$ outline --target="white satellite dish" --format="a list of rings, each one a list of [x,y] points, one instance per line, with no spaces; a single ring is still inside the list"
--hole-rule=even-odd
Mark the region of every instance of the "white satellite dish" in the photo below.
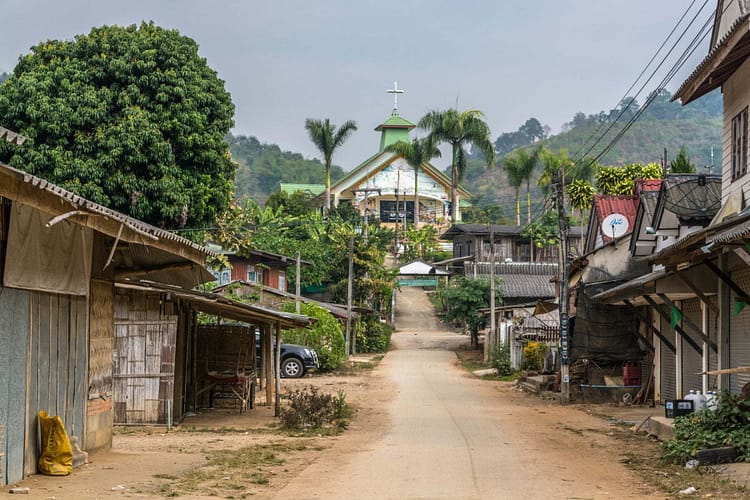
[[[615,239],[627,233],[629,228],[629,223],[627,217],[618,213],[609,214],[602,222],[601,227],[603,234],[611,238]]]

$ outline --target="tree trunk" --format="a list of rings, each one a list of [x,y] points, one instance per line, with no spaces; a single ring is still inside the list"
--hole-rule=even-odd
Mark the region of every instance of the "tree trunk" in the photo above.
[[[417,231],[419,226],[419,207],[418,184],[418,166],[415,169],[415,183],[414,206],[414,230]]]
[[[457,218],[457,205],[456,200],[457,196],[458,176],[457,153],[457,148],[453,145],[452,155],[451,178],[451,213],[450,215],[452,223],[455,223]]]
[[[327,165],[325,175],[325,186],[326,184],[325,193],[325,209],[326,215],[330,211],[331,205],[331,200],[330,171],[330,167],[331,166]]]
[[[531,224],[531,203],[530,192],[530,188],[528,180],[527,181],[527,224]]]

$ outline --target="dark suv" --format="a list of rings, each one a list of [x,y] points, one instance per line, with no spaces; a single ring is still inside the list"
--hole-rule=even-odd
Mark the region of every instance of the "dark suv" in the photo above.
[[[293,344],[282,343],[280,355],[281,363],[281,376],[284,378],[298,378],[304,376],[309,369],[319,369],[319,359],[315,350],[309,347]],[[259,371],[261,366],[260,345],[260,332],[256,332],[256,347],[258,354],[256,357],[256,364]]]

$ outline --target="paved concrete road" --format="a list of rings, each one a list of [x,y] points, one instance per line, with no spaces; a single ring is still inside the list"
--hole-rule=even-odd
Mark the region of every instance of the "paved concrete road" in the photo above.
[[[528,407],[519,402],[529,398],[507,389],[500,391],[496,385],[470,377],[456,363],[455,347],[467,343],[467,337],[444,331],[432,314],[424,293],[418,289],[405,289],[398,295],[397,332],[393,339],[395,349],[388,354],[380,366],[396,395],[390,406],[390,425],[385,435],[355,452],[323,458],[313,464],[278,494],[275,498],[422,498],[479,499],[520,498],[648,498],[635,492],[626,469],[618,463],[616,455],[598,448],[596,436],[582,440],[580,435],[569,431],[559,419],[587,419],[587,415],[568,409],[547,413],[544,406]]]

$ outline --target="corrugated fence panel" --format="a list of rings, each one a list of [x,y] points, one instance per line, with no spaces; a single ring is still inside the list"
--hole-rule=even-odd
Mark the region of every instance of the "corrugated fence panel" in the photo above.
[[[24,439],[27,368],[29,329],[29,292],[6,288],[0,288],[0,485],[21,480],[24,474],[24,458],[25,444]]]
[[[42,409],[51,415],[60,415],[68,435],[82,437],[84,430],[85,406],[88,394],[86,390],[88,345],[87,336],[87,302],[85,297],[34,292],[30,294],[32,316],[31,331],[30,376],[26,425],[30,431],[26,437],[25,473],[36,473],[38,456],[37,415]]]

